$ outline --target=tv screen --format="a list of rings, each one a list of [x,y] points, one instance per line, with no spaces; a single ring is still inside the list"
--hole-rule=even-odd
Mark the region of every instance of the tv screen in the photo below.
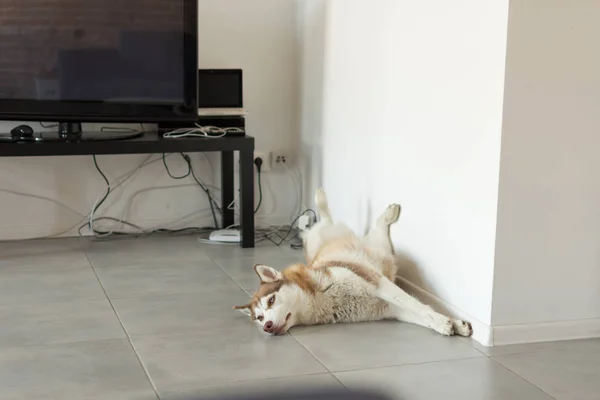
[[[196,116],[197,45],[196,0],[0,0],[0,118],[7,119],[53,117],[60,119],[91,120],[95,119],[132,120],[148,122]]]

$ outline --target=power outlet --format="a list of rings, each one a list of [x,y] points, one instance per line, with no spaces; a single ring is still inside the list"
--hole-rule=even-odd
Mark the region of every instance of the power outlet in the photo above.
[[[270,155],[271,154],[258,151],[254,151],[254,159],[260,158],[264,161],[261,167],[261,172],[266,172],[270,171],[271,167],[271,162]]]
[[[284,168],[286,166],[291,166],[293,163],[293,155],[292,151],[288,150],[279,150],[271,152],[271,158],[274,169],[276,167],[280,167]]]
[[[263,163],[261,167],[261,172],[266,172],[270,171],[272,166],[270,153],[258,151],[254,151],[254,159],[258,158],[259,157],[263,159]],[[234,156],[234,167],[236,171],[239,171],[239,153],[235,151]]]

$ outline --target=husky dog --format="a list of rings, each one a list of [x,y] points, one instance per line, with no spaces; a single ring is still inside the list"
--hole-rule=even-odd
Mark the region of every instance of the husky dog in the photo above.
[[[266,265],[256,264],[254,268],[260,280],[260,286],[249,304],[233,307],[247,314],[262,327],[265,332],[272,335],[284,335],[292,326],[385,320],[403,321],[430,328],[443,335],[471,336],[472,332],[471,324],[465,321],[452,319],[435,311],[408,294],[394,283],[397,271],[390,235],[390,225],[398,220],[401,208],[396,204],[390,205],[378,219],[366,236],[359,237],[345,225],[332,220],[326,195],[323,189],[318,189],[315,198],[320,221],[306,232],[303,239],[306,263],[293,265],[281,271]]]

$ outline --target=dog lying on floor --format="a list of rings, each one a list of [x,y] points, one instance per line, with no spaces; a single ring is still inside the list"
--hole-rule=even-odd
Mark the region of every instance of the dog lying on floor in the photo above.
[[[452,319],[435,311],[408,294],[394,283],[397,272],[390,235],[390,226],[398,220],[400,213],[400,206],[396,204],[390,205],[379,218],[365,237],[359,237],[344,224],[333,222],[325,192],[321,189],[316,191],[315,199],[320,220],[303,236],[306,264],[293,265],[281,271],[265,265],[257,264],[254,268],[260,280],[260,287],[249,304],[233,307],[247,314],[262,327],[265,332],[274,335],[284,335],[292,326],[385,320],[398,320],[430,328],[443,335],[471,336],[472,332],[471,324],[465,321]]]

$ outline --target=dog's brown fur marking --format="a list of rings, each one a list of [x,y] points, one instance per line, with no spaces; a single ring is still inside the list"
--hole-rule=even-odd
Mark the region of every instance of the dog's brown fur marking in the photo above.
[[[275,293],[280,290],[281,286],[285,283],[281,280],[279,280],[274,282],[268,283],[263,282],[254,296],[253,301],[254,304],[260,300],[260,299],[269,295]]]
[[[285,281],[288,281],[297,285],[303,290],[309,293],[315,293],[317,289],[316,285],[310,275],[309,268],[302,264],[296,264],[285,269],[281,271]]]

